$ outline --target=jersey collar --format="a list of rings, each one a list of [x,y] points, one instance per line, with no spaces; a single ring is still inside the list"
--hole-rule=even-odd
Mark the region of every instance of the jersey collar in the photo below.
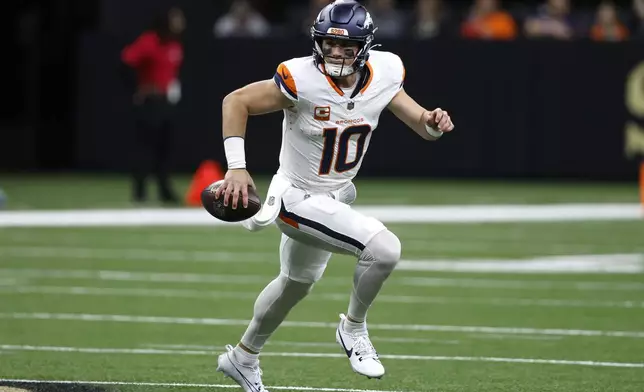
[[[360,79],[350,97],[350,98],[354,98],[358,93],[364,94],[364,93],[370,85],[373,78],[373,69],[368,60]],[[326,73],[324,68],[324,64],[320,65],[328,82],[333,89],[341,96],[345,96],[344,91],[338,87],[330,76]]]

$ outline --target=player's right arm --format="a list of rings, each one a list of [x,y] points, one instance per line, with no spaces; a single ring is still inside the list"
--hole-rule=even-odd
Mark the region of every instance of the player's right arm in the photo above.
[[[223,135],[224,139],[230,137],[244,137],[248,117],[252,115],[259,115],[274,112],[288,108],[294,105],[292,101],[285,97],[275,83],[271,80],[265,80],[250,84],[232,92],[224,98],[222,107],[223,113]]]
[[[265,80],[253,83],[232,92],[225,97],[222,104],[223,126],[222,130],[228,167],[223,184],[218,189],[215,195],[218,199],[223,191],[224,195],[224,205],[228,206],[228,201],[231,194],[233,195],[232,202],[233,209],[237,208],[239,193],[242,193],[242,203],[245,209],[248,204],[248,194],[247,189],[249,185],[255,188],[253,181],[246,168],[244,142],[248,117],[252,115],[259,115],[279,111],[293,106],[294,102],[285,96],[274,80]]]

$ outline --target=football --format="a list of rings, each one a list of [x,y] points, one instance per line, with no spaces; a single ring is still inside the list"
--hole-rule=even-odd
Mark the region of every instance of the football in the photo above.
[[[227,207],[223,205],[224,195],[222,194],[219,198],[215,198],[215,193],[224,180],[219,180],[206,187],[201,193],[201,199],[203,207],[214,217],[223,221],[230,222],[239,222],[250,218],[259,212],[261,208],[261,200],[256,192],[252,187],[248,186],[248,206],[244,209],[240,192],[237,209],[232,209],[232,193]]]

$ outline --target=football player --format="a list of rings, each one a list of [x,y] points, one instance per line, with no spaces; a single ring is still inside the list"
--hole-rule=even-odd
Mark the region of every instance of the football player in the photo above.
[[[236,346],[226,345],[226,351],[218,357],[218,370],[232,378],[248,392],[264,391],[258,357],[261,350],[292,308],[309,293],[312,287],[321,277],[333,253],[351,254],[357,258],[353,289],[349,296],[346,316],[342,314],[335,334],[337,342],[346,353],[352,370],[371,379],[383,377],[385,370],[369,337],[366,321],[367,312],[385,281],[394,269],[401,255],[401,244],[398,237],[377,220],[350,208],[356,194],[352,181],[359,170],[382,111],[388,109],[423,139],[436,140],[455,128],[448,113],[441,109],[427,110],[412,99],[404,90],[405,69],[400,58],[393,53],[373,50],[376,27],[366,8],[354,0],[338,0],[322,9],[312,27],[313,55],[289,60],[279,64],[273,79],[252,83],[227,95],[223,102],[223,136],[228,168],[223,184],[216,192],[216,198],[223,196],[226,206],[231,195],[231,208],[247,207],[249,186],[256,187],[246,168],[244,141],[248,116],[283,110],[282,145],[279,158],[280,166],[269,187],[268,194],[259,213],[243,225],[252,231],[274,221],[282,233],[280,248],[281,273],[265,287],[256,300],[252,320]]]

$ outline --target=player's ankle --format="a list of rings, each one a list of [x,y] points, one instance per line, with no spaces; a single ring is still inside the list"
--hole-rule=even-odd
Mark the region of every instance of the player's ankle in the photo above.
[[[361,331],[365,331],[366,329],[366,325],[364,320],[362,321],[356,321],[355,318],[352,318],[348,316],[347,317],[344,322],[343,328],[346,332],[351,333]]]
[[[239,343],[234,349],[233,351],[236,359],[241,365],[246,366],[254,366],[258,362],[259,352],[254,351],[250,349],[246,346],[241,343]]]
[[[260,352],[252,350],[245,345],[243,343],[239,342],[236,347],[244,351],[249,354],[256,355],[260,354],[258,353]]]
[[[349,315],[347,315],[346,318],[348,322],[355,324],[364,324],[365,321],[364,318],[361,319],[357,317]]]

